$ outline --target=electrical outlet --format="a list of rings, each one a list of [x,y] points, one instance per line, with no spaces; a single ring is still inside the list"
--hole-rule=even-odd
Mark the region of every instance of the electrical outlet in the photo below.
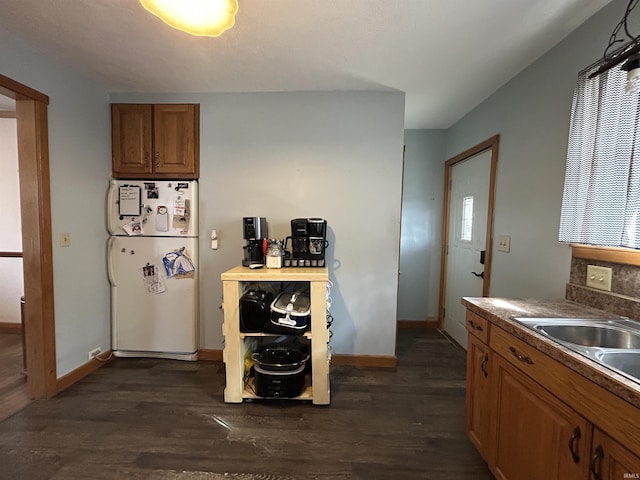
[[[88,354],[89,361],[93,359],[101,353],[101,349],[99,348],[95,348],[95,349],[90,351]]]
[[[59,235],[59,239],[60,247],[70,247],[71,241],[70,237],[70,233],[66,232],[61,232]]]
[[[498,251],[508,253],[510,252],[510,247],[511,237],[508,235],[501,235],[497,237],[498,242],[497,249]]]
[[[587,275],[586,286],[593,288],[607,291],[611,291],[612,269],[605,267],[593,265],[587,265]]]

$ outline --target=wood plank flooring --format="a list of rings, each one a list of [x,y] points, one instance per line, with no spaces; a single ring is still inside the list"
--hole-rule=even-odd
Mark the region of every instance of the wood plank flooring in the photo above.
[[[12,415],[23,408],[30,402],[27,393],[26,377],[23,370],[22,343],[22,335],[14,333],[0,333],[0,421]]]
[[[486,466],[469,441],[464,430],[465,354],[436,331],[409,329],[398,331],[398,368],[394,370],[336,366],[331,369],[332,405],[321,406],[285,400],[260,401],[230,404],[223,403],[224,365],[213,362],[186,362],[151,359],[116,359],[53,399],[35,401],[0,424],[0,478],[23,479],[273,479],[329,479],[493,479]]]

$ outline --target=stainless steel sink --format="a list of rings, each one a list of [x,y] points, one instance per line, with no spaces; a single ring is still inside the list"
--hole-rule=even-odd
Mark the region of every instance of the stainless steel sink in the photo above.
[[[636,379],[640,379],[640,350],[635,350],[615,351],[608,350],[604,351],[596,352],[595,356],[601,363],[625,375],[630,376]]]
[[[594,347],[624,349],[640,349],[640,334],[611,325],[548,325],[534,327],[534,329],[544,333],[550,337],[558,340],[583,346],[590,347]]]
[[[635,381],[640,383],[640,323],[632,320],[617,319],[613,320],[596,320],[573,318],[544,318],[512,317],[518,322],[582,355]]]

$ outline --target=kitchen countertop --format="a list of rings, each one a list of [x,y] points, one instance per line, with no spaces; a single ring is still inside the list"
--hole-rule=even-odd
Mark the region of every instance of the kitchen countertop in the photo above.
[[[461,302],[469,310],[485,318],[493,324],[532,346],[640,409],[640,382],[635,382],[585,357],[513,320],[512,317],[573,318],[601,320],[619,319],[624,318],[605,311],[599,310],[566,300],[517,299],[485,297],[464,297]]]

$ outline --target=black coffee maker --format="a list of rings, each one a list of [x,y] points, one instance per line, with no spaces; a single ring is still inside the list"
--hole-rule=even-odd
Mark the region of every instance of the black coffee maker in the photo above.
[[[247,243],[243,246],[244,256],[242,263],[243,266],[263,266],[265,262],[265,254],[266,240],[268,236],[268,229],[267,222],[265,217],[243,217],[243,238]]]
[[[325,251],[328,245],[326,239],[326,235],[327,221],[321,218],[300,218],[291,220],[291,236],[286,238],[286,248],[290,252],[284,260],[284,267],[325,267]]]

